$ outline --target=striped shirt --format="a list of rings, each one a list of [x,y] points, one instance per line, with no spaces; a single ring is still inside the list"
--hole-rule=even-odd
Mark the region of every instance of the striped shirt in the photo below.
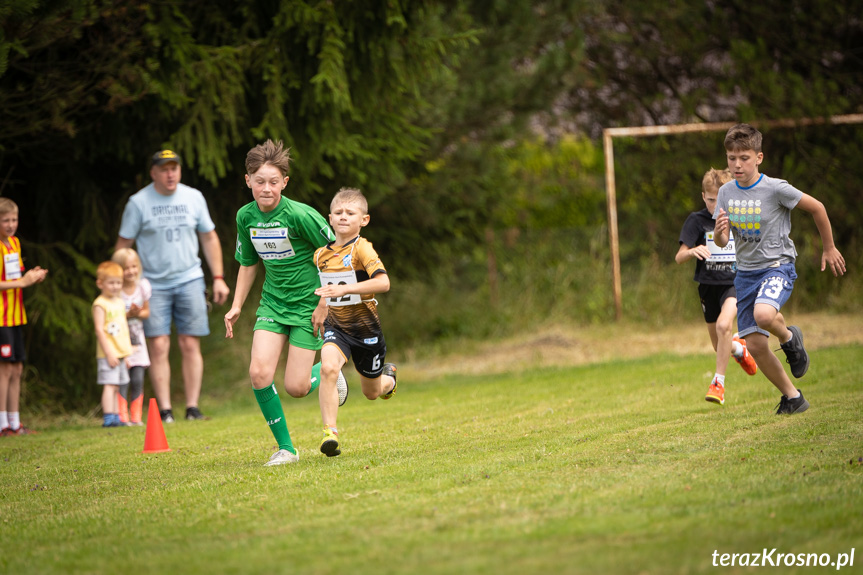
[[[9,236],[6,241],[0,241],[0,281],[13,281],[21,278],[24,273],[23,259],[21,253],[20,240],[14,236]],[[13,288],[0,291],[0,327],[8,327],[24,325],[27,321],[23,300],[23,292],[21,288]]]

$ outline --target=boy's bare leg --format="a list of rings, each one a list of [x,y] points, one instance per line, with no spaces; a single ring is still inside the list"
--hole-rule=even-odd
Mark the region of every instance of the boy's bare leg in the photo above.
[[[374,400],[389,392],[393,388],[395,381],[390,375],[382,375],[376,378],[368,378],[364,376],[361,376],[361,381],[363,393],[367,399]]]
[[[321,382],[318,390],[321,415],[324,427],[336,428],[339,403],[337,384],[339,373],[346,362],[340,350],[333,344],[323,346],[321,353]]]
[[[285,373],[284,385],[288,394],[295,398],[302,398],[309,394],[311,387],[311,375],[317,351],[298,347],[293,345],[289,345]]]
[[[716,360],[716,373],[725,376],[731,353],[734,321],[737,313],[736,298],[727,298],[721,309],[720,314],[715,325],[717,341],[714,347],[717,353]]]
[[[12,403],[8,401],[9,397],[9,381],[11,377],[11,364],[7,362],[0,362],[0,412],[8,412],[10,403]],[[8,420],[5,425],[0,425],[0,427],[8,426]]]
[[[784,317],[781,312],[771,305],[767,304],[756,304],[754,308],[754,318],[759,327],[769,332],[778,338],[780,344],[785,343],[791,339],[792,333],[788,329]]]
[[[762,372],[785,397],[793,397],[798,395],[796,388],[785,371],[781,362],[770,348],[768,337],[758,333],[752,333],[744,337],[749,351],[755,359],[758,366]],[[786,327],[784,318],[779,310],[768,304],[756,304],[754,311],[755,320],[759,327],[769,332],[778,338],[781,344],[791,339],[791,333]]]
[[[707,328],[713,349],[716,351],[717,349],[717,343],[718,343],[717,339],[716,322],[712,323],[707,323]]]
[[[249,374],[252,387],[259,390],[273,385],[276,370],[287,336],[280,334],[263,330],[255,330],[253,337]]]
[[[0,411],[13,412],[18,412],[20,405],[20,384],[23,368],[23,364],[19,362],[0,362]]]

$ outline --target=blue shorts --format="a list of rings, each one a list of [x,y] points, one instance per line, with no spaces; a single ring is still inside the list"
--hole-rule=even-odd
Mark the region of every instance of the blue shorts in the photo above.
[[[149,301],[150,309],[150,317],[144,320],[144,330],[147,338],[171,334],[171,325],[173,321],[179,334],[201,337],[209,334],[208,312],[205,292],[206,288],[204,278],[202,277],[169,289],[152,288],[152,295]]]
[[[735,280],[735,286],[737,294],[737,316],[739,336],[743,337],[752,333],[760,333],[768,337],[770,333],[758,327],[754,317],[754,308],[756,304],[768,304],[779,310],[788,301],[793,289],[794,282],[797,278],[794,263],[787,263],[780,266],[755,270],[738,270]]]

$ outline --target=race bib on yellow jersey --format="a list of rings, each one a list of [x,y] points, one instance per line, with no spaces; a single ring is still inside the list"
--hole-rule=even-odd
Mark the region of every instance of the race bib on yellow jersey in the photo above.
[[[331,272],[319,272],[322,288],[331,285],[354,285],[358,283],[356,273],[354,270]],[[328,306],[332,306],[336,307],[340,306],[355,305],[361,303],[362,299],[360,294],[348,294],[341,297],[335,297],[327,299]]]
[[[6,254],[4,256],[4,265],[6,280],[16,280],[21,278],[21,264],[18,252]]]
[[[250,229],[250,238],[255,249],[259,257],[263,260],[277,260],[292,257],[296,254],[288,237],[288,228],[266,228],[266,229],[254,228]]]

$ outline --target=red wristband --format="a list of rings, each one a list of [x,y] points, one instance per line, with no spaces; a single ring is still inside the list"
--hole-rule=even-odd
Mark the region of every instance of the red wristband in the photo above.
[[[217,275],[213,276],[213,278],[214,281],[218,279],[224,280],[224,276],[220,275]]]

